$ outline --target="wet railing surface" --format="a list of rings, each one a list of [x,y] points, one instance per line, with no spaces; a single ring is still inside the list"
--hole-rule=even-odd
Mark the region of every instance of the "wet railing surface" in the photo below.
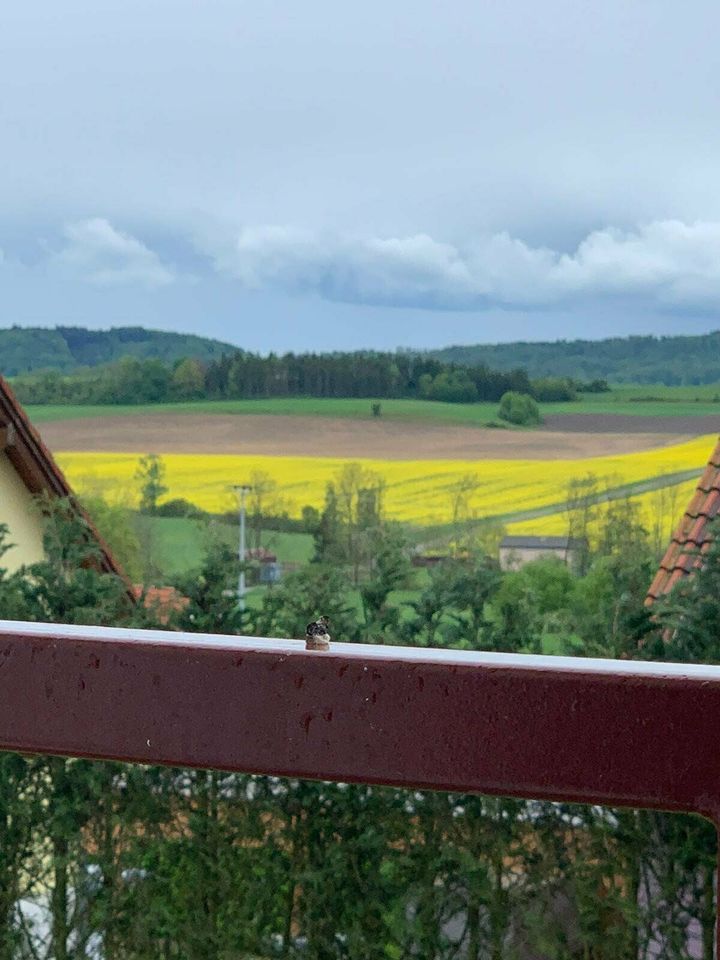
[[[480,653],[421,648],[333,643],[329,651],[306,651],[303,641],[0,622],[0,749],[230,770],[266,774],[694,812],[720,823],[720,667]]]

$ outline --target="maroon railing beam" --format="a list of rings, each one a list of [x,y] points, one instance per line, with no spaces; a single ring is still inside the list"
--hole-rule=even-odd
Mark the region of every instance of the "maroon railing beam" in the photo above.
[[[615,804],[692,811],[718,820],[720,793],[720,668],[338,644],[328,652],[306,652],[302,642],[0,622],[0,749],[308,777],[591,803]]]

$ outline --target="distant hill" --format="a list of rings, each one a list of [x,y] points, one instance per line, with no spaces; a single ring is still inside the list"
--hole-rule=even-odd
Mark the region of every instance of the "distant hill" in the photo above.
[[[170,363],[180,358],[191,357],[205,361],[218,358],[224,353],[235,352],[238,348],[219,341],[193,335],[147,330],[140,327],[127,327],[98,331],[78,327],[34,328],[13,327],[8,329],[0,329],[0,373],[6,376],[14,376],[35,370],[48,369],[70,372],[80,367],[91,367],[113,362],[124,356],[134,356],[140,358],[158,358]]]
[[[690,385],[720,382],[720,330],[706,335],[661,337],[636,336],[595,341],[581,340],[531,343],[527,342],[487,345],[452,346],[432,353],[440,359],[465,365],[485,364],[493,369],[506,370],[520,367],[526,370],[530,377],[565,376],[587,381],[601,378],[616,383],[660,383],[668,385]]]

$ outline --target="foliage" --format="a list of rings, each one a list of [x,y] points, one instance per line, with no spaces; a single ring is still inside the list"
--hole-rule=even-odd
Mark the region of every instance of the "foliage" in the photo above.
[[[356,640],[359,634],[359,628],[349,595],[349,584],[342,571],[335,567],[329,567],[318,563],[309,565],[285,577],[279,586],[267,592],[264,597],[261,609],[251,614],[253,633],[262,636],[277,636],[301,639],[305,634],[306,625],[322,615],[329,616],[331,635],[338,640],[346,642]]]
[[[176,364],[170,379],[169,392],[176,398],[180,400],[193,400],[202,398],[205,391],[205,371],[201,363],[196,359],[188,357]]]
[[[138,529],[137,516],[123,504],[110,502],[96,495],[83,497],[83,504],[102,538],[109,546],[114,557],[133,582],[139,582],[142,578],[144,567],[141,539]]]
[[[109,363],[73,369],[63,364],[62,369],[38,369],[15,376],[14,387],[25,404],[138,404],[206,399],[224,400],[278,397],[373,398],[372,414],[377,417],[381,412],[377,398],[420,398],[453,403],[496,402],[509,390],[532,394],[534,386],[522,368],[500,373],[483,365],[464,366],[444,363],[426,354],[396,354],[372,352],[259,356],[235,349],[202,363],[195,352],[165,363],[151,350],[146,354],[130,351]],[[570,389],[545,382],[538,387],[548,400],[572,398]],[[5,372],[17,372],[12,365]]]
[[[466,372],[450,370],[439,373],[433,377],[429,374],[425,374],[420,378],[419,387],[419,394],[421,398],[446,402],[459,403],[471,403],[477,401],[479,397],[477,386]]]
[[[532,395],[537,402],[562,402],[575,401],[577,397],[578,387],[571,378],[547,377],[532,381]],[[589,389],[593,385],[588,385],[587,392],[599,392],[595,389]]]
[[[498,415],[501,419],[516,425],[528,425],[540,423],[540,413],[536,402],[530,395],[509,391],[504,394],[501,399]]]
[[[179,629],[207,633],[236,634],[242,632],[242,615],[238,605],[237,593],[238,575],[240,567],[237,555],[221,541],[216,539],[209,542],[201,568],[179,579],[177,585],[180,594],[188,600],[187,606],[175,614],[172,621]]]
[[[532,378],[563,377],[588,381],[609,380],[615,383],[707,384],[720,382],[720,332],[696,336],[634,336],[623,338],[545,342],[504,343],[492,345],[458,346],[436,351],[434,355],[447,362],[468,366],[480,363],[502,370],[523,367]]]
[[[158,500],[170,489],[165,485],[166,467],[161,458],[155,454],[148,454],[140,458],[134,478],[140,490],[139,509],[146,513],[154,513],[158,506]]]
[[[94,367],[115,362],[124,357],[135,357],[139,359],[160,359],[170,363],[188,358],[205,363],[235,348],[215,340],[192,335],[148,330],[138,327],[124,327],[101,331],[78,327],[24,328],[15,326],[0,330],[0,355],[2,362],[0,373],[6,376],[13,376],[35,370],[69,372],[85,367]]]

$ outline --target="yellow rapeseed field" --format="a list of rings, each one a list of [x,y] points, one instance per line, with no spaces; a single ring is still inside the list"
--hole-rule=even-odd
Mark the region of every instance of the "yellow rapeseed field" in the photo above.
[[[470,510],[478,517],[508,514],[565,501],[569,482],[593,474],[601,488],[618,487],[688,470],[701,471],[717,440],[713,434],[680,444],[631,454],[570,460],[439,460],[392,461],[367,459],[355,462],[382,478],[386,486],[385,506],[388,517],[423,525],[447,522],[452,516],[454,488],[471,477],[476,485],[469,497]],[[231,485],[248,481],[254,471],[263,471],[276,481],[283,508],[296,517],[306,504],[321,508],[327,483],[335,478],[348,461],[339,458],[172,454],[162,456],[166,468],[167,498],[183,498],[212,513],[233,509],[235,501]],[[137,484],[134,479],[140,454],[64,452],[57,455],[57,459],[78,493],[102,493],[106,498],[137,502]],[[560,515],[525,522],[512,528],[535,533],[563,531],[567,521]],[[659,491],[638,497],[646,514],[656,510],[661,493],[667,501],[668,493]],[[683,486],[679,509],[685,507],[684,493],[693,487],[692,483]]]
[[[638,506],[638,519],[660,546],[668,542],[696,488],[696,481],[692,480],[630,497],[632,503]],[[507,533],[514,535],[531,535],[542,536],[565,535],[569,532],[569,514],[563,511],[529,520],[521,520],[507,524]],[[591,537],[600,529],[608,504],[601,504],[592,510],[589,531]]]

